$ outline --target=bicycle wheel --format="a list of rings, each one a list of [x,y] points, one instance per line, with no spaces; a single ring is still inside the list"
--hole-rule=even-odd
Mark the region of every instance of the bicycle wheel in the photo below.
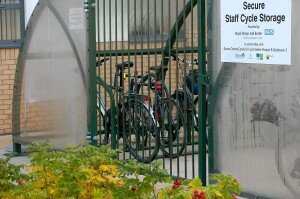
[[[97,141],[97,145],[105,145],[109,143],[110,139],[109,140],[111,129],[111,127],[109,123],[110,121],[110,115],[109,110],[107,110],[105,116],[103,113],[100,109],[100,106],[97,105],[97,137],[91,138]]]
[[[184,128],[184,124],[185,124],[184,120],[183,113],[178,103],[177,103],[173,100],[171,100],[165,99],[162,107],[160,108],[159,112],[159,122],[161,130],[160,141],[160,147],[166,157],[171,158],[178,158],[182,153],[186,145],[186,138]]]
[[[156,158],[159,148],[159,135],[157,126],[154,118],[152,109],[146,104],[140,100],[131,100],[125,104],[124,109],[126,117],[125,122],[126,120],[126,128],[124,134],[125,143],[127,148],[130,152],[137,160],[141,162],[148,163],[152,162]]]
[[[110,114],[106,115],[104,115],[98,111],[97,112],[97,138],[92,138],[96,140],[97,140],[97,144],[100,145],[107,145],[110,141],[110,137],[111,129],[109,124],[110,120],[110,118],[108,122],[108,119]],[[109,113],[109,110],[108,111]]]

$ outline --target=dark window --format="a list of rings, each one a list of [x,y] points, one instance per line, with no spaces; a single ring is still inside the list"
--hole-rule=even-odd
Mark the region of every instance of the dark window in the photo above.
[[[20,47],[23,38],[25,26],[24,23],[24,0],[0,0],[0,48],[7,48]]]
[[[133,2],[130,7],[131,9],[129,25],[129,41],[132,42],[151,41],[149,42],[162,41],[166,41],[169,37],[169,33],[171,29],[176,22],[177,16],[183,8],[183,0],[178,1],[174,1],[164,0],[153,2],[155,1],[150,1],[149,5],[147,0],[142,0],[135,4]],[[185,39],[185,34],[183,30],[180,30],[178,36],[179,41]]]
[[[97,32],[97,40],[101,42],[117,41],[142,42],[150,41],[151,42],[163,41],[168,39],[170,31],[176,23],[177,18],[184,7],[184,2],[189,2],[182,0],[119,0],[117,1],[113,0],[98,0],[99,9],[96,9],[98,23],[96,28]],[[184,40],[186,36],[183,28],[179,31],[178,40]]]

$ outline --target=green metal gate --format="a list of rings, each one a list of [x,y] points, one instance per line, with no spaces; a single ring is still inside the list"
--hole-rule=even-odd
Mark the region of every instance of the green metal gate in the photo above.
[[[170,175],[191,178],[198,176],[206,183],[206,153],[207,147],[206,118],[206,96],[210,89],[208,85],[209,79],[206,73],[205,0],[89,0],[85,2],[88,19],[89,46],[88,50],[89,60],[89,127],[91,140],[94,145],[109,144],[112,148],[122,150],[121,159],[135,158],[142,162],[148,163],[154,160],[161,159],[165,168],[170,171]]]

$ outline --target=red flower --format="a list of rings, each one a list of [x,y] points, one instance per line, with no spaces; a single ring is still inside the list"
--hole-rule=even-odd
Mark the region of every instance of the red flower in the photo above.
[[[236,178],[234,178],[233,181],[235,183],[239,183],[239,180]]]
[[[178,178],[174,180],[173,184],[176,185],[181,185],[183,181],[181,181],[183,180]]]
[[[23,185],[27,182],[23,179],[20,179],[18,182],[19,185]]]
[[[136,186],[132,186],[131,189],[132,192],[134,192],[139,188]]]
[[[175,183],[172,187],[172,189],[176,189],[179,188],[179,185],[175,185]]]
[[[205,190],[196,190],[195,189],[194,194],[192,198],[193,199],[206,199],[207,197],[206,198],[206,194]]]
[[[179,187],[182,183],[183,182],[182,179],[176,178],[178,179],[175,179],[173,183],[173,187],[171,188],[175,189],[179,188]]]

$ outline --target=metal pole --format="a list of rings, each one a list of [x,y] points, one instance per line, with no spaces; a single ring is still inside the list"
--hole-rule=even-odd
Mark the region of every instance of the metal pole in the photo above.
[[[209,169],[209,174],[215,172],[214,163],[214,156],[215,150],[214,143],[214,139],[213,122],[214,122],[213,118],[215,101],[217,100],[218,90],[219,89],[212,88],[213,71],[212,60],[212,56],[210,52],[212,48],[212,39],[213,41],[212,34],[212,19],[213,15],[212,8],[213,1],[209,0],[209,6],[207,12],[207,33],[208,53],[207,68],[208,72],[208,76],[209,78],[207,83],[211,86],[211,93],[209,94],[207,102],[208,102],[207,108],[208,112],[208,158],[209,166],[208,171]]]
[[[87,31],[88,31],[88,62],[89,84],[89,105],[88,109],[89,113],[89,130],[91,134],[91,144],[96,146],[97,142],[97,141],[93,139],[97,134],[97,111],[96,107],[97,107],[96,77],[96,38],[95,17],[95,10],[92,5],[95,5],[95,0],[89,0],[88,3],[88,12],[87,17],[88,27]]]
[[[198,163],[198,173],[199,177],[203,183],[204,187],[206,184],[206,121],[207,115],[206,110],[206,49],[206,41],[205,34],[206,36],[205,21],[205,0],[198,0],[198,42],[198,56],[199,64],[198,69],[199,73],[198,74],[198,78],[200,81],[199,90],[198,97],[199,95],[198,105],[199,109],[198,126],[199,130],[198,143],[199,156]]]

